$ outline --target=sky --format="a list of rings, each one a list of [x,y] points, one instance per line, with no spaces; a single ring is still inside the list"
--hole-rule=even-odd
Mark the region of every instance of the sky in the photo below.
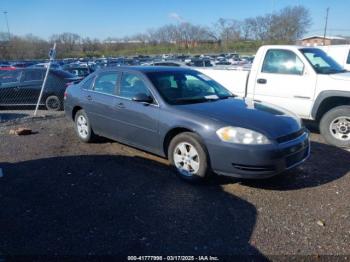
[[[231,18],[239,20],[277,11],[285,6],[302,5],[309,9],[313,22],[308,35],[323,34],[326,12],[326,8],[330,6],[329,19],[329,35],[350,35],[350,0],[242,0],[139,0],[0,0],[0,31],[7,31],[4,11],[8,12],[7,16],[11,33],[17,35],[32,34],[47,39],[53,34],[68,32],[76,33],[84,37],[98,38],[102,40],[108,37],[122,37],[144,32],[152,28],[156,28],[165,24],[187,21],[196,24],[211,26],[220,18]]]

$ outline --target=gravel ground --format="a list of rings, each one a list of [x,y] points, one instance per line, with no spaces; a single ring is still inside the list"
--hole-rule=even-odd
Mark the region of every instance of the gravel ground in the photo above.
[[[48,120],[30,122],[15,126],[0,126],[0,167],[4,171],[0,181],[0,255],[118,255],[122,257],[129,255],[202,255],[222,256],[243,255],[259,255],[274,259],[291,258],[277,255],[293,255],[296,259],[307,255],[317,259],[319,255],[350,255],[350,152],[324,144],[319,134],[312,133],[312,156],[302,167],[267,180],[247,181],[221,177],[217,177],[202,185],[189,185],[177,178],[166,160],[106,139],[92,145],[79,142],[73,131],[72,123],[62,117]],[[9,130],[19,126],[31,128],[36,134],[26,136],[9,135]]]
[[[59,117],[64,115],[64,111],[53,111],[43,110],[39,109],[37,112],[36,117],[33,117],[35,109],[31,108],[32,109],[20,110],[9,110],[11,109],[3,110],[2,108],[0,115],[0,125],[13,125],[14,123],[21,122],[31,121],[34,119],[52,118]]]

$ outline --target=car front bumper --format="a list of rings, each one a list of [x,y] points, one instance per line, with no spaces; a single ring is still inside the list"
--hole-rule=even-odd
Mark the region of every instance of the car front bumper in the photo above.
[[[220,175],[242,178],[253,179],[266,178],[271,177],[289,169],[291,169],[303,163],[310,156],[310,147],[309,132],[305,131],[302,135],[295,139],[286,142],[267,145],[241,145],[222,142],[218,143],[210,143],[207,145],[210,159],[211,167],[214,172]]]

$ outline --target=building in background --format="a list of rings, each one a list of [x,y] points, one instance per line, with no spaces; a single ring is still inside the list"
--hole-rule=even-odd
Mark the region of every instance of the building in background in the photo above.
[[[299,40],[297,42],[298,45],[309,46],[314,46],[333,45],[337,45],[350,44],[350,39],[349,37],[333,36],[326,36],[324,39],[324,36],[316,35],[312,36],[309,36]]]

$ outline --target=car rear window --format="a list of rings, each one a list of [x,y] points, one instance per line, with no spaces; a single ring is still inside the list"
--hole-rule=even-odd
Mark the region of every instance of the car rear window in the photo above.
[[[0,71],[0,83],[10,83],[19,81],[20,76],[21,74],[21,70],[13,70],[9,71]]]
[[[75,78],[77,77],[73,74],[66,71],[60,70],[52,70],[52,73],[56,75],[57,76],[64,78]]]

